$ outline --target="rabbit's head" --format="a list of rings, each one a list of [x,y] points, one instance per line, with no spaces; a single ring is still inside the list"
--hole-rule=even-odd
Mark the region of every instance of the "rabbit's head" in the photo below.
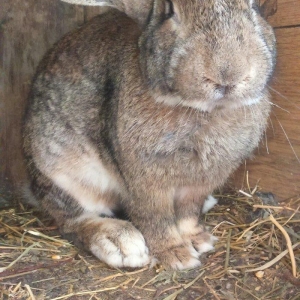
[[[203,111],[211,111],[216,108],[229,109],[254,104],[260,101],[265,93],[267,83],[272,74],[275,63],[275,38],[272,28],[260,15],[255,0],[120,0],[102,1],[66,0],[69,2],[81,4],[104,5],[114,6],[136,20],[142,28],[142,33],[139,40],[140,54],[140,63],[145,82],[149,87],[156,101],[175,106],[180,105],[193,107]]]

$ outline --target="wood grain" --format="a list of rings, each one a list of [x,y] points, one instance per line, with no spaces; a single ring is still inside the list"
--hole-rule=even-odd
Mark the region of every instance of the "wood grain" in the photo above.
[[[57,1],[35,0],[16,0],[12,1],[6,0],[0,0],[0,195],[11,189],[15,189],[22,185],[26,178],[22,149],[21,127],[22,119],[26,105],[26,100],[31,81],[36,68],[39,62],[49,48],[66,33],[81,25],[86,21],[105,10],[105,8],[76,6],[56,0]]]
[[[244,166],[234,175],[235,184],[239,189],[246,169],[249,172],[250,184],[254,186],[259,179],[260,181],[260,186],[266,190],[271,191],[276,194],[282,199],[298,195],[300,195],[300,50],[300,28],[288,28],[286,29],[277,29],[276,34],[278,41],[278,63],[272,85],[271,84],[273,98],[272,100],[277,107],[274,105],[267,134],[267,145],[265,140],[260,146],[255,159],[247,161],[246,168]]]
[[[272,26],[276,28],[280,27],[293,26],[300,26],[300,0],[258,0],[259,4],[261,5],[263,14],[268,20]]]
[[[21,126],[27,95],[32,77],[38,63],[47,50],[65,33],[84,22],[84,12],[82,7],[73,6],[57,1],[33,0],[16,0],[12,1],[0,0],[0,95],[0,166],[0,187],[5,186],[7,181],[12,182],[18,185],[24,180],[25,176],[21,146]]]

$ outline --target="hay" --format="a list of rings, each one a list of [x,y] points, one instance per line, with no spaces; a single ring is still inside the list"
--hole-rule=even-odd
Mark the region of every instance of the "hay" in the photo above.
[[[0,211],[0,291],[1,299],[50,299],[54,300],[73,299],[158,299],[162,300],[189,299],[262,299],[286,299],[293,300],[300,299],[300,199],[296,198],[283,203],[277,203],[272,194],[258,192],[260,188],[246,191],[233,191],[215,196],[219,199],[219,204],[204,216],[204,220],[219,240],[215,247],[215,251],[202,258],[203,265],[197,269],[184,271],[167,271],[161,266],[150,269],[148,267],[136,270],[122,270],[110,268],[85,252],[80,251],[58,235],[54,222],[33,209],[27,209],[22,205]]]

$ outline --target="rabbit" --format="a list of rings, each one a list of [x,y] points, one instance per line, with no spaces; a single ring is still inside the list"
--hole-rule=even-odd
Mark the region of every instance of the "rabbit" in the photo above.
[[[273,29],[260,15],[254,0],[105,0],[101,1],[67,0],[74,4],[112,6],[107,12],[94,18],[79,28],[63,37],[46,55],[38,67],[29,96],[29,102],[24,124],[24,151],[32,191],[45,211],[54,218],[62,234],[112,267],[140,267],[159,262],[168,269],[180,270],[200,266],[200,255],[213,249],[216,239],[201,221],[202,215],[217,202],[211,195],[215,189],[223,185],[232,172],[254,151],[266,129],[271,106],[267,85],[272,76],[276,59],[276,43]]]

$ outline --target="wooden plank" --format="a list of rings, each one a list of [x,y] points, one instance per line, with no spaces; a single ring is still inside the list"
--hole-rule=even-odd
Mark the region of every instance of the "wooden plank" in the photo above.
[[[279,106],[273,108],[270,124],[267,133],[267,143],[262,143],[256,157],[253,161],[248,160],[246,169],[249,173],[250,182],[253,187],[260,178],[260,186],[269,191],[273,192],[283,199],[297,195],[300,195],[300,50],[300,28],[289,28],[287,29],[277,29],[276,33],[278,41],[278,62],[276,71],[272,86],[273,103]],[[234,176],[236,186],[240,187],[245,169],[244,165]]]
[[[300,0],[259,0],[262,9],[261,10],[264,15],[273,27],[296,26],[300,26]]]
[[[0,187],[6,186],[6,180],[19,184],[24,180],[25,176],[24,166],[21,147],[21,129],[22,117],[26,103],[26,99],[32,77],[39,61],[52,44],[56,41],[64,34],[84,22],[84,13],[83,8],[70,5],[57,1],[33,0],[16,0],[12,1],[0,0],[0,110]]]

